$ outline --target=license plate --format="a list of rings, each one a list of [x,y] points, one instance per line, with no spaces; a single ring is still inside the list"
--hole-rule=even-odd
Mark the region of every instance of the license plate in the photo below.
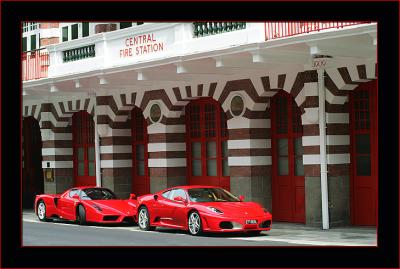
[[[257,224],[257,220],[246,220],[246,224]]]

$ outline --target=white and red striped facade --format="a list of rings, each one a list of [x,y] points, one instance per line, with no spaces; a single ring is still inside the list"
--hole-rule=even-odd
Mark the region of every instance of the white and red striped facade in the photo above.
[[[364,23],[313,32],[300,32],[284,37],[267,33],[271,23],[248,23],[245,29],[195,38],[190,23],[163,25],[149,23],[136,27],[99,34],[47,47],[50,54],[49,77],[24,82],[23,117],[35,117],[39,124],[42,141],[42,169],[53,168],[54,182],[44,182],[44,192],[59,193],[75,184],[76,153],[74,149],[72,116],[79,111],[85,111],[93,116],[95,131],[99,138],[99,156],[100,174],[95,182],[113,190],[123,198],[133,192],[137,160],[133,135],[137,126],[133,123],[131,110],[139,108],[145,121],[146,133],[144,157],[146,181],[150,192],[177,185],[189,184],[194,156],[190,145],[189,122],[186,107],[197,100],[214,100],[226,118],[217,120],[219,126],[226,120],[228,156],[224,157],[223,149],[217,150],[218,168],[225,158],[229,167],[226,177],[230,191],[238,195],[245,195],[247,200],[259,202],[271,210],[286,210],[273,204],[288,202],[289,211],[298,207],[303,217],[291,218],[290,213],[282,213],[281,220],[301,222],[311,225],[322,225],[321,185],[320,118],[318,71],[324,74],[326,134],[326,154],[329,221],[331,225],[364,224],[376,224],[358,222],[356,201],[357,194],[354,185],[355,154],[354,147],[355,131],[351,103],[353,92],[363,87],[376,89],[377,70],[376,59],[376,24]],[[289,186],[293,191],[279,190],[279,158],[276,154],[279,143],[276,128],[277,112],[272,110],[274,99],[280,91],[287,93],[299,110],[299,118],[303,170],[298,187]],[[141,35],[153,34],[164,43],[163,52],[125,59],[113,47],[119,39],[123,43],[135,34]],[[62,62],[62,52],[72,48],[96,44],[96,56],[68,62]],[[238,95],[244,100],[244,111],[236,117],[231,110],[232,98]],[[155,123],[150,116],[150,110],[155,103],[161,108],[161,119]],[[374,168],[372,177],[377,181],[377,172]],[[378,158],[371,152],[370,161]],[[314,57],[328,55],[334,57]]]

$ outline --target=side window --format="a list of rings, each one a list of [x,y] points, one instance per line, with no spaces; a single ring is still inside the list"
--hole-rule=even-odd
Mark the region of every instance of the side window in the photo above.
[[[170,197],[171,200],[174,200],[174,198],[179,196],[185,199],[186,199],[186,194],[184,190],[182,189],[174,189],[171,194]]]
[[[169,198],[171,191],[167,191],[162,194],[162,195],[164,198],[169,199]]]
[[[79,194],[79,190],[78,189],[74,189],[69,192],[69,197],[71,197],[71,199],[74,195]]]

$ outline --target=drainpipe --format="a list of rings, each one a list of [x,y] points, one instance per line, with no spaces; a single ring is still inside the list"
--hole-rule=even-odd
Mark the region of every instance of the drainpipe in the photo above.
[[[94,123],[95,143],[95,158],[96,186],[101,187],[101,175],[100,170],[101,172],[100,157],[100,149],[99,136],[97,124],[97,110],[96,112],[97,104],[97,99],[95,94],[94,99],[94,121],[95,125]]]
[[[325,97],[324,68],[317,69],[318,74],[319,106],[319,123],[320,145],[320,155],[321,189],[322,211],[322,219],[323,229],[325,230],[329,229],[329,218],[328,195],[327,168],[326,140],[326,124],[325,101],[326,97]]]

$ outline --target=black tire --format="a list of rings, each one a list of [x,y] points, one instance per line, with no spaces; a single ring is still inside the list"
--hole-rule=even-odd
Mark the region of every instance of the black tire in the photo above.
[[[48,217],[47,219],[46,216],[46,207],[45,202],[41,200],[41,202],[40,200],[37,206],[37,215],[40,221],[45,222],[49,221]]]
[[[86,213],[85,209],[82,205],[78,205],[78,219],[77,219],[79,224],[82,225],[86,225],[87,221],[86,223]]]
[[[138,214],[138,218],[137,222],[140,229],[146,231],[151,231],[155,229],[155,227],[154,226],[150,226],[150,215],[148,210],[147,207],[143,206],[142,205],[139,209]]]
[[[196,236],[201,235],[203,231],[202,230],[202,223],[200,214],[196,211],[193,211],[189,214],[188,219],[188,230],[191,235]]]

